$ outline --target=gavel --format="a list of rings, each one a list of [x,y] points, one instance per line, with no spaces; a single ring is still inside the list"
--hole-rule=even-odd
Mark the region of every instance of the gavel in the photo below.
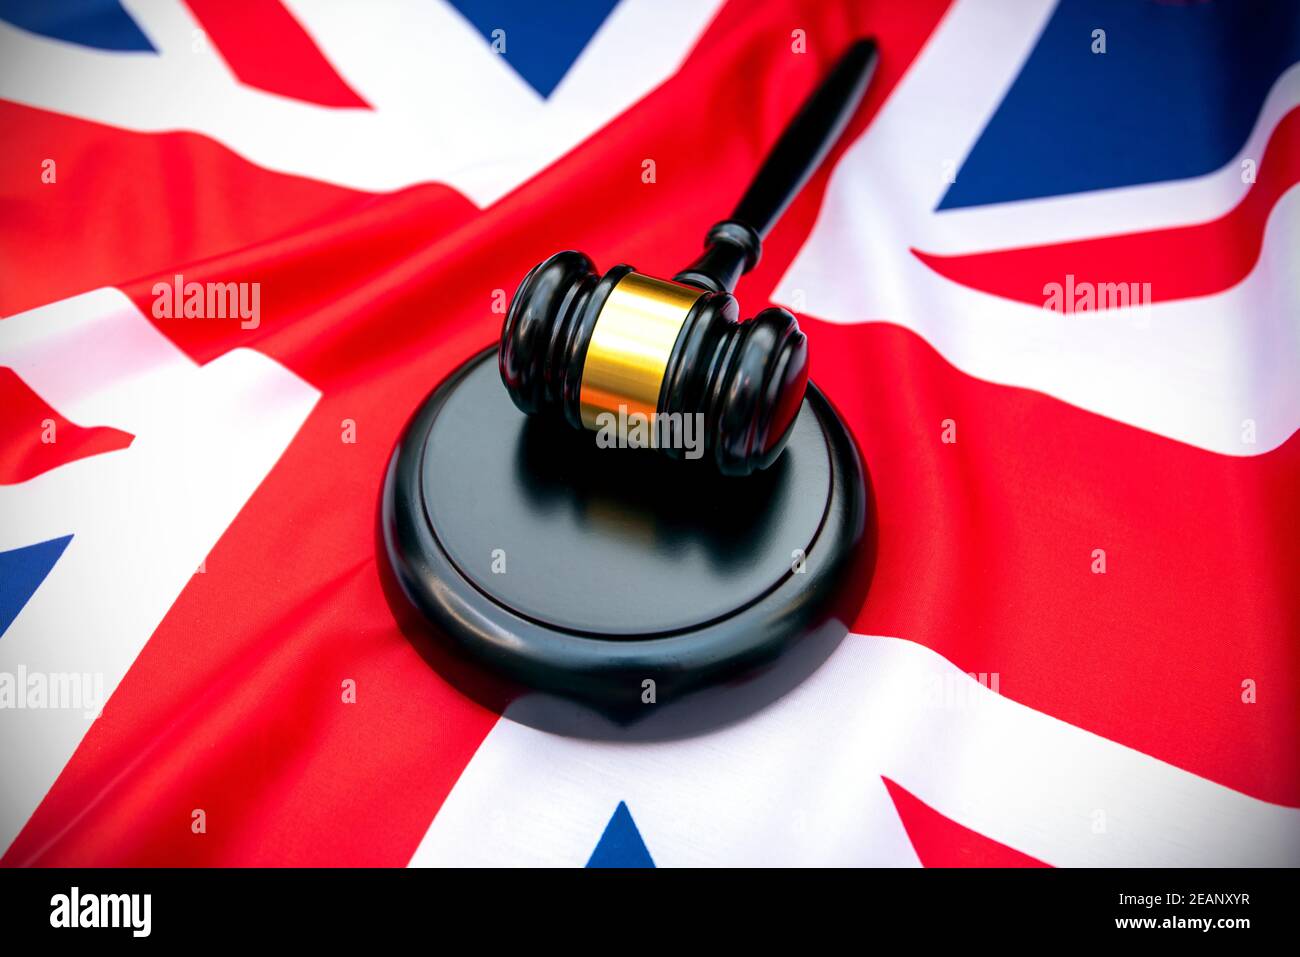
[[[838,139],[862,99],[878,59],[874,38],[852,43],[784,131],[731,214],[707,231],[704,253],[670,280],[654,278],[621,263],[600,276],[590,258],[575,249],[559,252],[532,268],[517,288],[503,326],[499,350],[500,377],[514,403],[523,413],[557,416],[574,428],[596,430],[613,415],[622,422],[641,415],[649,423],[699,416],[703,424],[703,452],[723,475],[743,476],[770,466],[781,454],[803,401],[809,368],[808,341],[791,312],[773,306],[742,322],[733,290],[738,279],[759,262],[763,240]],[[678,458],[683,450],[670,441],[655,446]]]

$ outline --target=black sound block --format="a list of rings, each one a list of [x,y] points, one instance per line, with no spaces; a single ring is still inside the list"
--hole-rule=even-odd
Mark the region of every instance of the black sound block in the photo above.
[[[595,434],[518,412],[500,382],[494,350],[470,360],[432,393],[415,413],[389,462],[381,509],[381,531],[395,603],[409,603],[428,627],[420,645],[431,663],[466,693],[515,720],[550,731],[594,737],[660,738],[691,734],[738,718],[773,700],[811,673],[835,648],[864,597],[872,559],[863,546],[868,499],[859,456],[834,410],[814,386],[810,386],[786,451],[770,469],[740,479],[721,476],[704,460],[675,460],[651,449],[599,448]]]

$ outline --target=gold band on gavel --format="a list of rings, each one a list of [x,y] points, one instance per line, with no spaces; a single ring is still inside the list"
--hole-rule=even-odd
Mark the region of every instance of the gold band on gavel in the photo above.
[[[704,292],[699,289],[634,273],[625,275],[612,290],[595,323],[585,359],[580,392],[580,410],[583,426],[593,430],[601,428],[597,416],[607,412],[618,418],[621,406],[627,416],[639,412],[653,422],[668,361],[688,313]]]

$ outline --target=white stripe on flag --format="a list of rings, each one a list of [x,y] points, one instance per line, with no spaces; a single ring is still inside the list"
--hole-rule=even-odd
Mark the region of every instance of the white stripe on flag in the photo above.
[[[359,4],[290,2],[294,15],[338,72],[374,109],[337,109],[267,93],[238,82],[184,5],[131,1],[126,6],[159,51],[157,56],[93,50],[37,36],[0,22],[0,98],[139,131],[191,130],[210,136],[259,166],[364,190],[387,191],[430,181],[450,185],[484,207],[551,164],[672,75],[713,18],[722,0],[622,0],[546,100],[529,87],[452,6],[433,0],[391,0]],[[473,108],[467,108],[467,91],[473,91]]]
[[[947,186],[943,163],[961,165],[1031,49],[1051,3],[993,5],[963,1],[954,6],[868,130],[846,152],[834,171],[815,228],[774,292],[774,300],[833,323],[887,321],[912,329],[966,374],[993,382],[1035,389],[1092,412],[1222,454],[1245,456],[1269,452],[1300,428],[1300,290],[1300,188],[1294,188],[1278,203],[1269,220],[1260,261],[1246,280],[1223,294],[1125,309],[1063,314],[963,287],[934,273],[911,253],[992,250],[1197,223],[1227,213],[1245,194],[1237,159],[1207,178],[1008,204],[981,209],[934,212]],[[1261,150],[1281,117],[1300,102],[1299,64],[1277,80],[1244,152]],[[1134,275],[1115,275],[1114,282],[1141,281],[1141,264]]]
[[[902,639],[850,635],[820,670],[784,699],[739,724],[685,741],[647,744],[597,742],[557,737],[502,719],[483,742],[432,823],[410,862],[414,865],[582,865],[587,861],[619,803],[625,801],[648,851],[658,865],[915,865],[917,860],[881,780],[887,776],[949,819],[1050,864],[1100,866],[1161,865],[1294,865],[1300,858],[1300,811],[1255,799],[1033,710],[987,688],[926,647]]]
[[[0,673],[34,675],[92,675],[109,697],[185,585],[290,442],[320,396],[318,391],[270,358],[249,349],[236,349],[200,367],[158,331],[120,290],[102,289],[0,321],[0,364],[12,367],[28,386],[65,417],[82,426],[108,425],[134,434],[130,447],[68,463],[20,484],[0,487],[0,551],[71,535],[73,539],[0,640]],[[4,755],[4,773],[0,775],[0,848],[7,848],[60,773],[92,724],[84,709],[46,706],[0,709],[0,755]]]

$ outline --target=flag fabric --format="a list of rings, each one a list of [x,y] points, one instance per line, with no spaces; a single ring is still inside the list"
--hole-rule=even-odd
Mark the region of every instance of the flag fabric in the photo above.
[[[0,0],[0,847],[5,865],[1143,865],[1300,864],[1300,79],[1300,6],[1263,0],[1061,0],[799,3],[794,0],[587,0],[555,6],[472,0],[149,2],[145,0]],[[800,103],[849,42],[876,36],[881,64],[862,108],[737,290],[747,315],[772,302],[794,309],[810,338],[812,375],[845,419],[869,471],[878,558],[851,633],[821,669],[782,700],[734,725],[674,743],[600,743],[542,733],[470,702],[433,670],[383,594],[374,532],[381,481],[400,429],[428,391],[498,336],[504,303],[529,267],[560,248],[667,276],[694,258],[707,225],[725,216]]]

